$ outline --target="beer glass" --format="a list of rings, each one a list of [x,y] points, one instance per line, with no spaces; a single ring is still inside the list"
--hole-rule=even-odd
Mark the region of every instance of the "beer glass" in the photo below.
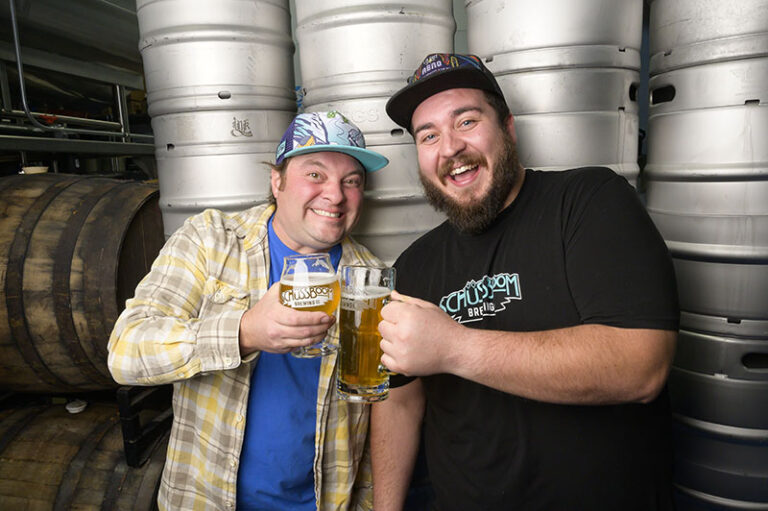
[[[380,347],[381,336],[378,330],[378,324],[381,320],[381,309],[388,302],[395,283],[395,268],[387,267],[342,266],[340,280],[341,284],[340,331],[340,342],[337,372],[337,391],[340,398],[348,401],[370,403],[386,399],[389,391],[389,374],[380,362],[382,354]]]
[[[285,257],[280,283],[280,300],[282,304],[297,310],[310,311],[322,311],[329,315],[334,315],[340,299],[339,286],[337,277],[328,254],[301,254]],[[321,342],[308,346],[297,348],[290,353],[299,358],[312,358],[326,355],[336,350],[336,346],[330,343],[325,337]]]

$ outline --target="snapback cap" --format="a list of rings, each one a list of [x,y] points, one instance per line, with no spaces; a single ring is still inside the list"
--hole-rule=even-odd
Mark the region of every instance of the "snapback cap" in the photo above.
[[[287,158],[298,155],[316,152],[338,152],[346,154],[358,160],[367,172],[371,172],[381,169],[390,162],[387,158],[375,152],[365,148],[365,141],[361,130],[343,115],[335,110],[326,112],[311,112],[298,114],[289,125],[277,147],[275,163],[278,165]]]
[[[472,88],[484,90],[496,94],[504,100],[504,96],[493,74],[487,69],[478,56],[469,54],[432,53],[428,55],[416,70],[413,75],[408,78],[407,85],[394,94],[386,104],[386,112],[394,122],[410,131],[411,119],[414,111],[422,101],[435,94],[452,88]]]

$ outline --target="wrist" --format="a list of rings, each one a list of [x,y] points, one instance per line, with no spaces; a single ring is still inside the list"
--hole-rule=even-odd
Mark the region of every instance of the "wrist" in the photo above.
[[[244,357],[258,350],[258,346],[253,343],[253,335],[248,333],[248,328],[247,323],[249,314],[247,313],[250,311],[246,311],[241,317],[238,332],[238,337],[237,339],[241,356]]]
[[[472,379],[472,369],[475,365],[475,359],[479,341],[478,336],[479,330],[458,325],[459,328],[451,335],[445,347],[445,356],[444,361],[445,367],[443,372],[452,374],[467,379]]]

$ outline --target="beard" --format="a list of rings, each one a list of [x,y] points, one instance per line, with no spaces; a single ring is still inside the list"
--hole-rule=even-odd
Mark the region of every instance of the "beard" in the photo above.
[[[502,209],[510,193],[518,179],[520,166],[514,141],[506,131],[503,135],[502,148],[499,159],[492,169],[491,184],[486,195],[473,203],[463,204],[448,196],[434,184],[419,173],[420,180],[426,197],[429,203],[437,210],[445,213],[450,224],[461,233],[470,234],[479,234],[487,229]],[[482,155],[463,155],[445,163],[438,171],[438,176],[441,180],[446,179],[451,170],[458,165],[487,165],[487,159]]]

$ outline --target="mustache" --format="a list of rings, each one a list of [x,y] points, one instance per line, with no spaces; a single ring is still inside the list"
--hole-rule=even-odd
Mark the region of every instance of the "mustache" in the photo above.
[[[487,165],[486,158],[481,154],[464,154],[455,158],[448,160],[441,165],[438,169],[437,175],[442,180],[449,176],[452,171],[456,168],[467,165],[472,166]]]

